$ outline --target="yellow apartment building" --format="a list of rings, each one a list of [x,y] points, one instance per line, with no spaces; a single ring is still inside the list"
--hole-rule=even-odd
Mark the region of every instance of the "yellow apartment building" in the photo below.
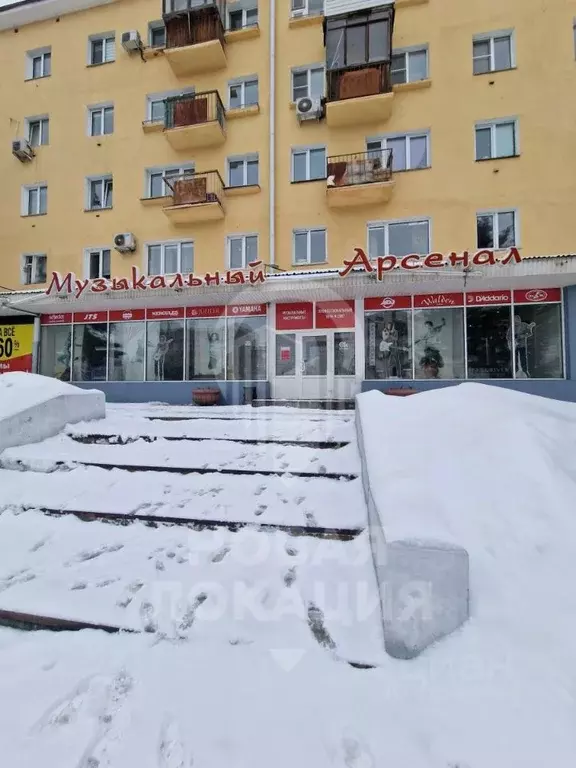
[[[208,389],[223,403],[279,400],[347,405],[363,389],[418,391],[470,379],[576,401],[570,323],[576,312],[573,206],[576,199],[576,178],[570,162],[576,103],[568,97],[576,85],[575,0],[127,0],[19,0],[0,9],[1,115],[0,120],[0,371],[31,370],[105,390],[110,400],[189,402],[194,390]]]

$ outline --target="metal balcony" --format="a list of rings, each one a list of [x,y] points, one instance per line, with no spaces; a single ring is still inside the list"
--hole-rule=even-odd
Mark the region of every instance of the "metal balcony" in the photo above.
[[[330,127],[342,127],[387,121],[391,115],[393,96],[389,61],[371,64],[363,64],[359,66],[328,70],[326,74],[327,91],[326,104],[326,120]]]
[[[221,99],[217,91],[209,91],[195,94],[188,94],[166,99],[165,106],[165,136],[172,147],[176,150],[180,151],[221,145],[226,140],[226,112]]]
[[[327,183],[326,196],[328,206],[332,208],[346,208],[353,206],[379,205],[388,202],[391,198],[394,186],[392,174],[392,149],[373,151],[327,157]]]
[[[224,35],[226,10],[226,0],[164,0],[164,9],[163,18],[166,29],[166,45],[164,53],[170,64],[175,75],[179,77],[218,70],[226,67],[225,39]]]
[[[172,204],[163,208],[163,212],[174,226],[193,224],[223,219],[225,214],[223,201],[224,195],[224,184],[218,171],[186,173],[176,177],[165,177],[165,182],[172,192]]]

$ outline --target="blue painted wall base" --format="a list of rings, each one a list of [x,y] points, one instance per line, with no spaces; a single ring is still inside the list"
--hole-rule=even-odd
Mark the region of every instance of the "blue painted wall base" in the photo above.
[[[255,397],[265,399],[270,397],[270,387],[267,381],[256,382],[226,381],[217,382],[211,381],[191,381],[179,382],[74,382],[74,385],[86,389],[96,389],[104,392],[108,403],[140,403],[159,402],[174,405],[192,405],[192,390],[205,388],[218,387],[221,392],[220,405],[237,405],[245,403],[245,387],[252,389]]]

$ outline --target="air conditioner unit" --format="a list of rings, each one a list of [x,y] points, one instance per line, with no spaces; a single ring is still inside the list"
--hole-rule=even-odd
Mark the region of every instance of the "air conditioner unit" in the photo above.
[[[322,100],[319,98],[302,97],[296,103],[296,110],[298,119],[300,122],[304,120],[319,120],[323,115],[323,109]]]
[[[136,241],[134,235],[131,233],[119,233],[114,236],[114,245],[115,249],[121,253],[131,252],[135,251],[136,247]]]
[[[135,30],[130,30],[132,31],[122,32],[121,43],[124,49],[129,52],[133,52],[142,49],[142,44],[141,39],[139,33]]]
[[[32,148],[28,140],[21,138],[12,141],[12,153],[22,162],[28,162],[35,156]]]

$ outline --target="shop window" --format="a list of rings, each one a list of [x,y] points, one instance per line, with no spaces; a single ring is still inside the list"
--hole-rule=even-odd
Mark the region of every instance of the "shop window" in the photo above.
[[[326,179],[326,148],[323,146],[314,146],[312,147],[300,147],[292,149],[292,182],[297,182]]]
[[[127,381],[132,382],[144,380],[145,322],[121,322],[119,323],[111,323],[109,327],[109,363],[108,380],[113,381]]]
[[[512,378],[512,354],[510,330],[512,314],[511,306],[493,306],[491,307],[468,307],[466,312],[467,328],[467,364],[468,368],[467,377],[473,379]]]
[[[561,304],[532,304],[530,305],[514,305],[513,328],[510,328],[507,335],[508,343],[513,343],[515,351],[515,378],[519,379],[534,378],[563,378],[562,327]]]
[[[505,32],[484,34],[475,36],[473,43],[473,71],[475,75],[496,71],[512,69],[515,65],[514,61],[513,34],[510,30]]]
[[[208,379],[221,380],[225,379],[225,337],[226,325],[224,316],[214,318],[196,318],[187,321],[188,355],[188,379]]]
[[[184,367],[184,321],[178,320],[168,320],[170,321],[148,322],[148,329],[146,377],[148,381],[183,381]]]
[[[256,317],[234,318],[228,318],[228,342],[227,347],[228,351],[227,360],[228,379],[248,381],[263,380],[267,379],[266,362],[266,343],[267,323],[265,315]]]
[[[444,308],[442,309],[418,310],[414,311],[414,336],[415,378],[420,379],[463,379],[465,374],[464,353],[464,308]]]
[[[478,123],[475,128],[475,140],[476,160],[485,160],[490,159],[514,157],[518,155],[517,140],[517,124],[516,120],[500,120],[488,122]]]
[[[391,81],[393,85],[420,81],[428,78],[428,50],[426,46],[404,50],[397,50],[393,51],[391,59]]]
[[[258,104],[258,79],[257,75],[253,75],[230,81],[228,85],[228,107],[231,109],[248,107]]]
[[[496,212],[484,212],[477,214],[477,245],[479,249],[505,249],[518,246],[516,214],[515,211],[498,211]]]
[[[420,134],[393,135],[367,141],[367,150],[373,158],[382,160],[384,166],[387,160],[381,156],[385,150],[392,150],[392,168],[393,172],[429,168],[429,133],[418,133]]]
[[[392,254],[400,258],[409,254],[427,254],[430,249],[430,227],[428,219],[419,221],[407,221],[385,222],[370,224],[368,229],[369,251],[369,258],[371,259]]]
[[[302,98],[323,98],[325,91],[325,69],[323,65],[313,65],[306,67],[299,67],[292,70],[292,97],[294,103]]]
[[[154,275],[183,273],[187,274],[193,271],[194,253],[194,244],[190,241],[185,241],[181,242],[173,242],[153,244],[148,246],[148,274]]]
[[[401,310],[390,310],[388,311],[368,313],[365,316],[365,375],[366,379],[412,378],[412,371],[411,312]]]
[[[26,79],[40,79],[51,75],[51,47],[46,47],[27,52],[26,57]]]
[[[107,377],[107,323],[102,323],[75,325],[73,339],[73,369],[72,380],[77,381],[105,381]]]
[[[296,352],[296,334],[290,333],[288,334],[276,334],[276,349],[275,372],[275,376],[296,376],[296,362],[295,358]]]
[[[355,376],[355,332],[334,332],[334,376]]]
[[[65,381],[70,381],[71,375],[71,351],[72,325],[57,325],[42,327],[40,350],[40,374]]]
[[[39,117],[37,118],[29,118],[26,120],[27,130],[27,137],[29,142],[32,147],[44,146],[49,144],[49,117]]]

